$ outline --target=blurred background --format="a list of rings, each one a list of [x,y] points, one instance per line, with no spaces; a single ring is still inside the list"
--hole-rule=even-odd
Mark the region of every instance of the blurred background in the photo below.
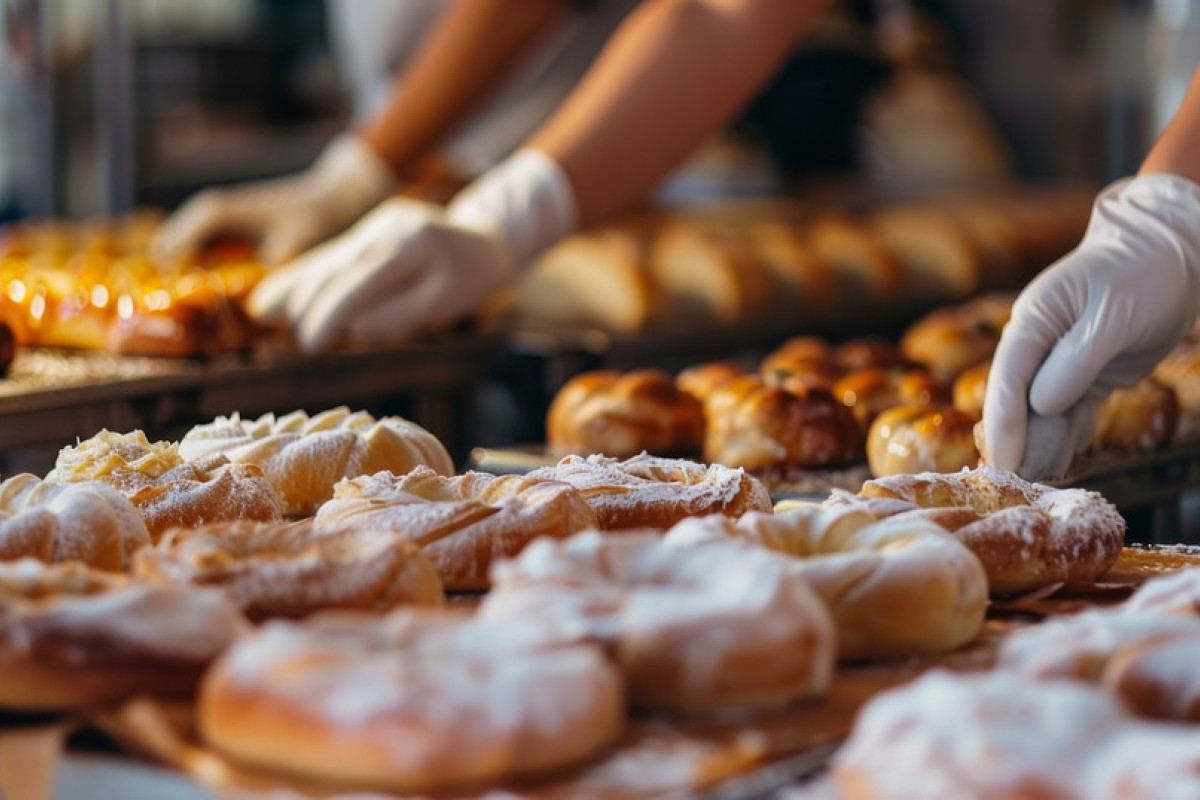
[[[725,181],[724,191],[756,189],[755,158],[774,159],[782,169],[760,173],[801,179],[816,173],[855,171],[902,179],[908,171],[930,179],[916,118],[925,115],[924,126],[963,128],[961,166],[941,147],[934,172],[1004,173],[1026,180],[1069,179],[1100,183],[1132,170],[1179,100],[1200,53],[1200,3],[1190,0],[953,0],[913,3],[880,1],[836,4],[788,66],[788,92],[769,87],[736,125],[736,142],[709,149],[669,191],[693,194]],[[0,0],[0,219],[50,215],[74,217],[116,213],[138,205],[173,206],[198,188],[300,169],[309,164],[324,142],[372,101],[349,87],[372,47],[346,48],[336,29],[355,4],[327,0]],[[791,147],[755,137],[764,116],[794,115]],[[960,81],[947,90],[897,82],[899,63]],[[794,94],[832,93],[843,99],[807,116]],[[819,147],[821,137],[837,139],[841,147]],[[806,152],[822,152],[822,161],[808,163]],[[855,127],[849,137],[839,118]],[[806,136],[811,147],[795,147]]]

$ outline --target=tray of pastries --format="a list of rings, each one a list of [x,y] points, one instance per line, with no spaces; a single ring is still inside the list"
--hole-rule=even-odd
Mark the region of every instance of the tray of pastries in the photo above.
[[[1147,640],[1122,615],[1149,616],[1151,630],[1193,628],[1200,581],[1196,554],[1126,550],[1124,520],[1100,493],[1028,482],[991,468],[880,477],[817,503],[774,504],[764,483],[743,469],[662,456],[572,457],[522,476],[457,471],[439,440],[407,420],[336,408],[321,412],[217,417],[174,441],[152,441],[139,431],[103,431],[62,449],[50,473],[7,476],[0,487],[0,742],[38,725],[93,729],[227,797],[595,797],[638,798],[755,791],[815,769],[851,731],[859,707],[937,667],[946,693],[988,678],[954,678],[1008,663],[1036,688],[1042,678],[1081,673],[1097,637],[1114,666]],[[1142,697],[1147,709],[1175,708],[1174,672],[1154,673]],[[1096,622],[1057,623],[1059,612],[1128,601]],[[859,743],[833,760],[835,779],[876,781],[857,772]],[[0,761],[0,792],[33,767]],[[1078,691],[1124,698],[1089,672]]]
[[[866,478],[925,472],[951,472],[980,463],[978,430],[992,354],[1010,314],[1013,294],[995,292],[934,310],[910,325],[895,344],[879,338],[857,338],[837,344],[813,335],[790,338],[756,364],[716,362],[693,365],[673,375],[659,369],[595,370],[568,379],[555,395],[546,416],[546,444],[507,449],[476,449],[472,461],[482,469],[517,473],[548,466],[565,457],[601,455],[626,458],[642,452],[683,456],[748,471],[765,481],[775,498],[822,496],[835,489],[857,491]],[[1200,337],[1190,335],[1145,381],[1114,392],[1100,407],[1094,438],[1063,475],[1046,476],[1056,485],[1100,488],[1124,509],[1168,500],[1200,480]]]
[[[233,242],[218,243],[190,260],[167,264],[155,260],[150,253],[149,241],[162,219],[158,213],[147,211],[116,219],[73,222],[50,220],[17,223],[0,230],[0,317],[12,327],[20,345],[107,351],[121,354],[194,356],[247,348],[256,332],[240,305],[265,271],[251,246]]]

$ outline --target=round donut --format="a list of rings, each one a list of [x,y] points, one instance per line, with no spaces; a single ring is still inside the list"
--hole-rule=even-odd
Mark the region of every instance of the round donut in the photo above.
[[[1119,700],[1126,709],[1140,717],[1200,722],[1200,684],[1193,669],[1200,652],[1200,620],[1190,616],[1159,616],[1124,612],[1091,611],[1019,630],[1002,643],[998,663],[1004,668],[1035,679],[1068,679],[1097,684]]]
[[[868,464],[873,476],[879,477],[927,472],[954,472],[977,465],[980,459],[975,438],[976,418],[949,407],[910,404],[890,408],[877,415],[868,430],[866,446]]]
[[[1179,419],[1179,404],[1175,391],[1152,378],[1148,378],[1131,387],[1115,389],[1098,407],[1095,429],[1090,444],[1091,449],[1127,452],[1151,452],[1165,447],[1174,439]]]
[[[645,451],[666,454],[694,453],[699,451],[704,437],[704,412],[700,401],[676,386],[671,376],[658,370],[642,369],[624,374],[609,370],[593,371],[576,376],[563,385],[552,402],[547,417],[547,438],[550,451],[558,456],[600,454],[616,457],[629,457]]]
[[[732,537],[796,558],[796,563],[832,615],[836,629],[839,654],[842,659],[874,659],[946,652],[972,641],[982,627],[988,599],[988,583],[982,566],[970,551],[934,523],[919,519],[878,520],[866,511],[849,507],[822,508],[818,506],[775,514],[750,513],[736,521],[716,516],[684,521],[667,533],[667,542],[686,542]]]
[[[992,595],[1025,592],[1059,582],[1088,582],[1097,580],[1112,566],[1122,550],[1126,525],[1116,508],[1097,493],[1079,489],[1057,489],[1024,481],[1014,474],[985,466],[952,474],[926,473],[875,479],[865,482],[858,497],[899,500],[914,504],[914,514],[934,513],[933,519],[946,528],[979,557],[987,573]],[[845,502],[841,495],[830,498],[832,503]]]
[[[192,690],[206,665],[247,628],[246,623],[232,602],[220,591],[134,582],[123,576],[91,569],[78,563],[48,565],[33,559],[0,562],[0,708],[39,710],[79,708],[138,694],[183,694]]]
[[[609,536],[590,531],[564,540],[538,540],[517,559],[495,567],[494,586],[478,612],[484,620],[544,619],[566,635],[580,636],[606,646],[623,673],[632,703],[640,707],[686,710],[775,706],[823,692],[829,684],[835,658],[835,633],[828,613],[792,560],[737,542],[707,542],[702,545],[670,545],[656,531]]]
[[[551,771],[585,760],[617,739],[624,725],[624,703],[620,677],[595,647],[563,641],[529,620],[483,622],[442,611],[403,611],[381,618],[343,613],[318,616],[304,623],[270,622],[232,647],[205,676],[198,700],[199,729],[205,741],[236,761],[341,786],[409,794],[491,784],[505,779]]]
[[[427,467],[419,467],[403,477],[384,472],[338,482],[333,499],[321,506],[314,520],[320,530],[353,529],[376,535],[399,534],[420,547],[435,568],[447,590],[478,590],[488,588],[488,570],[495,560],[516,555],[528,542],[540,536],[562,537],[580,530],[597,527],[597,518],[583,497],[566,483],[530,476],[497,476],[472,472],[453,478],[442,477]]]
[[[169,530],[154,547],[141,550],[136,557],[134,575],[150,580],[225,588],[247,617],[256,621],[274,617],[299,618],[323,609],[350,609],[385,611],[401,604],[440,606],[444,597],[437,570],[401,532],[371,529],[320,530],[309,520],[291,523],[224,522],[193,529]]]
[[[1112,769],[1126,761],[1115,757],[1130,736],[1150,735],[1151,728],[1135,725],[1112,700],[1088,688],[1068,683],[1032,683],[1006,672],[960,675],[935,670],[907,685],[878,695],[859,713],[852,734],[833,760],[832,772],[837,789],[846,800],[1096,800],[1166,797],[1162,794],[1124,795],[1112,790],[1125,782],[1125,769]]]
[[[748,373],[739,365],[732,362],[715,362],[693,366],[683,370],[675,377],[678,388],[694,397],[703,404],[716,389]]]
[[[747,376],[731,382],[714,391],[704,406],[708,421],[704,451],[706,461],[744,468],[754,472],[810,468],[851,463],[859,459],[862,453],[862,434],[852,413],[827,391],[814,389],[802,393],[769,386],[756,376]]]
[[[603,530],[622,530],[648,527],[665,529],[687,517],[718,514],[736,517],[749,511],[765,511],[771,508],[770,495],[761,482],[741,469],[734,469],[715,464],[707,466],[690,461],[642,455],[625,461],[598,456],[565,458],[554,467],[536,470],[528,475],[531,480],[561,481],[575,488],[595,513],[599,528]]]
[[[95,568],[116,572],[127,569],[135,551],[151,542],[146,526],[137,510],[130,502],[108,485],[97,481],[75,484],[56,484],[44,482],[31,474],[19,474],[0,482],[0,560],[31,557],[47,563],[78,561]]]
[[[223,455],[234,463],[258,466],[282,500],[284,514],[295,517],[314,514],[319,505],[330,498],[336,481],[386,470],[400,475],[423,464],[446,476],[454,473],[453,460],[436,437],[416,424],[397,416],[376,419],[365,411],[352,412],[343,405],[311,416],[300,410],[278,417],[268,413],[254,420],[244,420],[236,413],[193,428],[181,439],[178,451],[183,460],[192,461]]]
[[[847,374],[835,383],[832,390],[834,397],[852,411],[864,434],[869,430],[872,422],[880,413],[899,405],[922,406],[944,405],[949,399],[944,387],[923,370],[915,369],[897,369],[865,368]]]
[[[206,523],[230,520],[273,521],[282,517],[282,502],[259,468],[246,464],[232,464],[219,454],[188,463],[178,455],[178,445],[165,442],[150,443],[141,430],[120,434],[104,430],[89,439],[60,451],[54,469],[46,476],[49,482],[66,483],[99,480],[112,486],[131,501],[141,514],[152,539],[173,527],[195,527]]]

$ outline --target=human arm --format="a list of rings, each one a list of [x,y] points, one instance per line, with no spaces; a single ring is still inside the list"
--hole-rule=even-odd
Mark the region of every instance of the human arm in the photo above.
[[[569,0],[458,0],[439,16],[434,28],[396,80],[395,89],[381,111],[356,130],[336,138],[309,169],[288,177],[202,191],[168,221],[156,244],[161,257],[172,258],[186,254],[214,236],[229,233],[247,235],[260,241],[260,255],[270,263],[280,263],[344,228],[391,193],[426,159],[439,137],[466,114],[505,74],[505,66],[516,61],[524,50],[568,9]]]

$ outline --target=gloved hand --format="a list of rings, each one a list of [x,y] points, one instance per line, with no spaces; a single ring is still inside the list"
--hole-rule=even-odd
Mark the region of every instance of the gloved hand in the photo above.
[[[1059,447],[1077,451],[1087,443],[1094,429],[1095,407],[1115,388],[1141,381],[1180,340],[1195,321],[1200,295],[1200,186],[1175,175],[1148,175],[1116,182],[1099,194],[1082,244],[1036,278],[1019,296],[993,359],[984,406],[985,461],[1005,470],[1029,469],[1029,450],[1047,448],[1047,442],[1026,437],[1030,409],[1043,417],[1065,416]],[[1061,473],[1073,451],[1045,460]]]
[[[269,264],[281,263],[341,230],[389,195],[396,180],[389,166],[356,136],[345,134],[334,140],[310,168],[294,176],[227,188],[208,189],[196,195],[167,220],[153,245],[156,256],[167,261],[182,257],[203,246],[206,240],[223,233],[244,234],[258,239],[260,257]]]
[[[262,323],[290,323],[302,349],[310,352],[323,351],[341,339],[362,345],[396,341],[424,328],[442,326],[468,315],[518,274],[540,251],[574,229],[576,217],[574,197],[565,175],[554,161],[539,151],[524,149],[463,190],[445,210],[431,204],[396,198],[382,203],[342,235],[272,272],[251,294],[247,308]]]

